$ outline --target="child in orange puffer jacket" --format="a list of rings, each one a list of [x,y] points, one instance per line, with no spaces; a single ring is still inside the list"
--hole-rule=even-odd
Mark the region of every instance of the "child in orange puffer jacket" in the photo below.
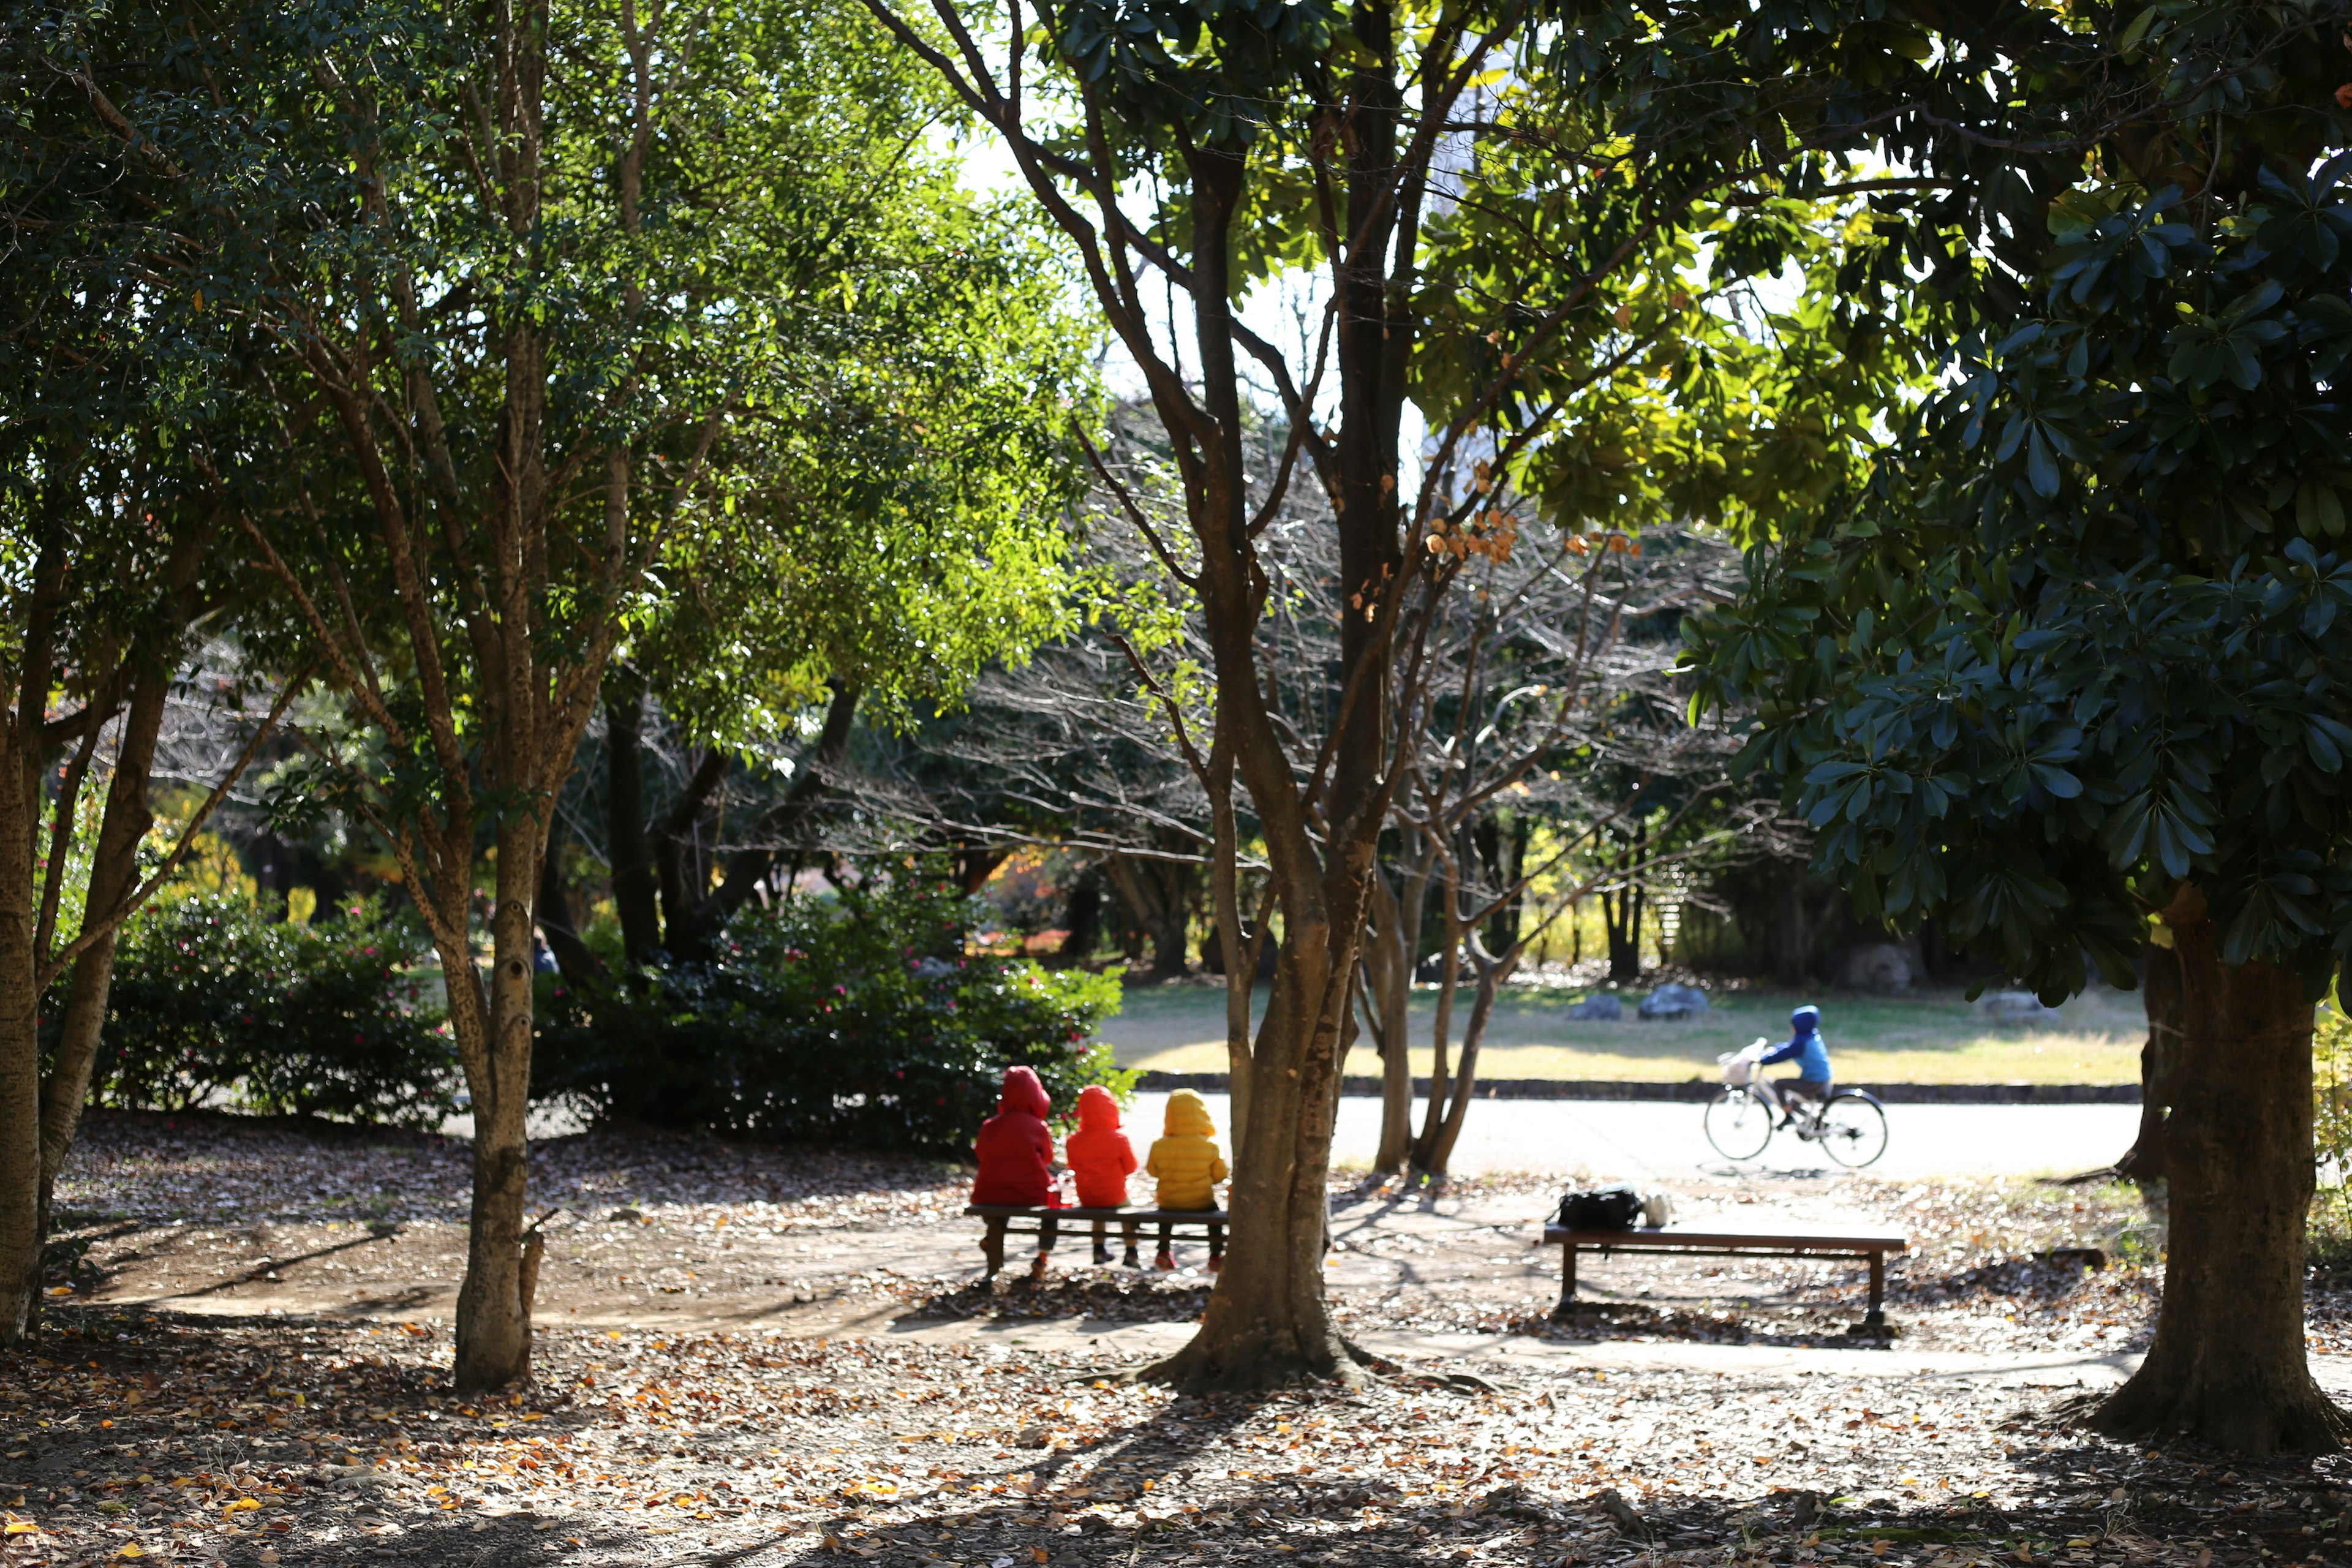
[[[1128,1179],[1137,1168],[1138,1159],[1122,1126],[1118,1100],[1106,1087],[1090,1085],[1082,1090],[1077,1100],[1078,1129],[1065,1141],[1068,1164],[1075,1177],[1078,1206],[1085,1208],[1120,1208],[1128,1203]],[[1107,1265],[1111,1258],[1107,1239],[1108,1221],[1093,1222],[1093,1260],[1097,1265]],[[1132,1221],[1125,1225],[1125,1268],[1137,1268],[1137,1228]]]

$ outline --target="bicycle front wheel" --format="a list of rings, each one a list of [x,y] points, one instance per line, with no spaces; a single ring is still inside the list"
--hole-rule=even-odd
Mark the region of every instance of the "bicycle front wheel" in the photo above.
[[[1773,1110],[1747,1089],[1733,1087],[1721,1089],[1706,1106],[1703,1121],[1708,1141],[1718,1152],[1734,1162],[1753,1159],[1762,1152],[1773,1133]]]
[[[1819,1140],[1831,1158],[1847,1168],[1862,1168],[1874,1163],[1884,1153],[1889,1138],[1885,1112],[1875,1100],[1857,1090],[1834,1093],[1821,1114]]]

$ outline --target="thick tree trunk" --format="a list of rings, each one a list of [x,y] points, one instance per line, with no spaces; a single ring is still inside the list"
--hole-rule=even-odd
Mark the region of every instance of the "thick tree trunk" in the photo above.
[[[2134,1145],[2115,1165],[2116,1174],[2147,1188],[2164,1181],[2167,1173],[2166,1135],[2173,1066],[2179,1055],[2182,1021],[2182,991],[2180,962],[2175,951],[2144,943],[2142,990],[2148,1031],[2141,1055],[2143,1099],[2139,1127]]]
[[[1234,1237],[1198,1335],[1185,1349],[1145,1374],[1193,1389],[1249,1389],[1280,1384],[1304,1375],[1352,1381],[1358,1374],[1355,1356],[1329,1314],[1322,1280],[1328,1226],[1329,1129],[1334,1110],[1330,1068],[1343,1024],[1328,999],[1348,997],[1346,985],[1328,983],[1323,952],[1311,963],[1296,963],[1286,943],[1265,1021],[1255,1039],[1249,1116],[1241,1134],[1228,1200]],[[1301,1006],[1302,992],[1315,1003]]]
[[[653,963],[660,943],[660,916],[652,852],[648,837],[643,751],[644,686],[633,677],[608,680],[604,700],[606,721],[606,828],[615,910],[622,931],[626,965],[638,970]]]
[[[1265,705],[1255,634],[1260,591],[1252,578],[1243,434],[1230,318],[1232,229],[1244,194],[1244,165],[1226,149],[1189,151],[1201,383],[1209,427],[1201,437],[1202,486],[1191,510],[1202,547],[1202,598],[1217,683],[1217,740],[1213,753],[1225,760],[1248,790],[1265,844],[1282,942],[1267,1009],[1244,1061],[1236,1048],[1236,1104],[1244,1106],[1228,1202],[1234,1237],[1197,1337],[1147,1374],[1190,1387],[1261,1388],[1304,1376],[1347,1380],[1361,1375],[1330,1314],[1322,1284],[1328,1241],[1329,1131],[1335,1111],[1338,1056],[1353,984],[1373,850],[1385,814],[1386,664],[1361,621],[1343,619],[1342,672],[1358,672],[1364,681],[1333,742],[1325,827],[1310,825],[1295,766]],[[1392,439],[1386,458],[1373,443],[1372,416],[1345,415],[1358,449],[1342,464],[1340,565],[1344,581],[1377,584],[1397,563]],[[1219,925],[1229,940],[1240,929],[1231,878],[1230,809],[1219,812]],[[1381,350],[1386,306],[1373,289],[1370,310],[1341,330]],[[1229,1026],[1248,991],[1240,973],[1228,976]],[[1393,176],[1379,144],[1361,151],[1381,163],[1381,183]],[[1213,799],[1225,761],[1211,761]]]
[[[2218,960],[2216,933],[2198,889],[2184,885],[2164,917],[2180,973],[2181,1032],[2165,1138],[2170,1226],[2165,1283],[2156,1337],[2139,1371],[2089,1417],[2095,1428],[2122,1438],[2183,1433],[2234,1453],[2323,1452],[2341,1447],[2352,1424],[2319,1390],[2308,1369],[2305,1339],[2304,1285],[2307,1210],[2314,1188],[2312,1037],[2314,1007],[2295,973],[2256,962],[2231,968]]]
[[[544,843],[535,823],[526,818],[501,830],[499,840],[497,902],[491,917],[493,960],[488,990],[485,1068],[471,1085],[475,1127],[467,1267],[457,1302],[455,1382],[459,1388],[500,1388],[530,1373],[530,1328],[521,1276],[528,1171],[526,1135],[532,1026],[532,904]]]
[[[37,1321],[43,1240],[38,1204],[42,1161],[39,1099],[37,953],[35,942],[34,861],[38,795],[37,759],[20,722],[0,715],[0,1347],[20,1342],[33,1332]]]

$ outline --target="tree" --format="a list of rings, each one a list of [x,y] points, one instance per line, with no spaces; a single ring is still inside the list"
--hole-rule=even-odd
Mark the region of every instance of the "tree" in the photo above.
[[[182,675],[194,623],[235,606],[236,595],[212,547],[226,521],[227,498],[203,479],[204,461],[251,440],[248,411],[234,387],[208,384],[199,368],[220,349],[216,336],[169,286],[170,247],[153,246],[149,218],[170,177],[92,110],[91,56],[105,39],[89,17],[26,8],[9,12],[5,31],[11,132],[0,153],[11,264],[0,280],[0,556],[6,558],[0,649],[0,1344],[36,1331],[51,1192],[75,1137],[105,1020],[119,928],[164,881],[303,682],[290,680],[259,727],[250,725],[174,846],[151,844],[150,783],[167,705]],[[55,1009],[56,1040],[44,1061],[40,1025],[44,1005]]]
[[[457,1314],[458,1385],[499,1386],[528,1374],[530,1300],[522,1264],[535,912],[553,805],[594,711],[607,660],[662,596],[663,571],[760,492],[761,443],[790,428],[811,439],[841,410],[839,257],[931,112],[893,57],[861,47],[838,14],[748,2],[692,10],[498,5],[464,16],[385,0],[356,8],[252,8],[226,21],[163,5],[139,16],[160,76],[110,105],[125,133],[173,173],[182,286],[241,324],[277,403],[278,450],[223,484],[275,486],[236,521],[286,610],[259,652],[287,668],[314,661],[341,704],[334,722],[304,727],[310,773],[287,780],[286,813],[340,807],[387,843],[439,954],[477,1125],[468,1261]],[[485,914],[475,895],[485,850],[491,890]],[[488,938],[488,973],[475,963],[477,930]]]
[[[1031,227],[960,191],[948,166],[915,165],[859,194],[858,225],[798,287],[855,295],[828,325],[821,425],[801,411],[740,430],[729,462],[748,476],[728,513],[673,545],[660,570],[672,590],[630,634],[624,672],[606,689],[607,826],[616,901],[632,965],[651,962],[655,950],[698,957],[774,867],[780,848],[800,843],[822,796],[837,793],[855,721],[887,730],[909,724],[917,709],[952,706],[990,661],[1014,668],[1069,623],[1075,584],[1066,560],[1066,511],[1076,487],[1066,422],[1087,395],[1081,331],[1064,305],[1067,268]],[[744,757],[797,757],[787,788],[763,790],[753,781],[717,881],[687,865],[696,833]],[[680,787],[656,815],[646,809],[641,733],[650,700],[696,753]]]
[[[2352,733],[2343,611],[2352,575],[2340,546],[2352,437],[2334,389],[2352,346],[2342,134],[2332,95],[2352,68],[2338,12],[2193,5],[2124,18],[2085,6],[2066,31],[2022,32],[1998,40],[2020,72],[2045,71],[2054,101],[2027,99],[2003,143],[2020,176],[2019,205],[2045,223],[2014,225],[2015,291],[1953,331],[1953,386],[1908,426],[1868,489],[1786,527],[1752,558],[1748,591],[1694,643],[1711,690],[1751,695],[1762,720],[1749,752],[1822,832],[1820,860],[1850,878],[1862,910],[1904,925],[1928,916],[2053,999],[2080,989],[2092,967],[2125,985],[2150,938],[2151,1026],[2178,1011],[2162,1134],[2172,1229],[2157,1338],[2139,1372],[2089,1418],[2116,1436],[2182,1430],[2242,1453],[2340,1447],[2347,1423],[2309,1378],[2303,1342],[2303,1252],[2311,1189],[2311,1005],[2352,947],[2344,756]],[[1929,148],[1909,166],[1957,185],[1967,148]]]
[[[1625,117],[1647,104],[1647,49],[1609,52],[1647,25],[1632,6],[1535,14],[1518,4],[1339,6],[1306,0],[1244,12],[1209,4],[1137,7],[1111,0],[1076,0],[1005,15],[1012,48],[998,56],[979,40],[972,10],[938,0],[920,26],[884,0],[868,4],[903,47],[932,66],[1009,149],[1032,195],[1071,242],[1112,336],[1144,380],[1185,500],[1182,536],[1161,535],[1135,511],[1172,579],[1200,601],[1214,709],[1160,691],[1212,804],[1212,896],[1223,952],[1244,952],[1235,784],[1246,793],[1266,853],[1268,901],[1247,950],[1279,925],[1279,959],[1265,1020],[1250,1034],[1247,962],[1226,964],[1236,1133],[1235,1241],[1197,1339],[1155,1373],[1183,1384],[1251,1385],[1307,1374],[1354,1376],[1353,1359],[1325,1310],[1321,1281],[1329,1130],[1374,854],[1396,784],[1388,719],[1414,666],[1397,632],[1407,602],[1444,592],[1459,574],[1425,547],[1432,521],[1465,522],[1476,507],[1442,505],[1434,487],[1470,435],[1505,426],[1496,466],[1517,473],[1575,389],[1630,361],[1693,303],[1658,265],[1672,235],[1724,223],[1714,276],[1724,282],[1778,270],[1792,226],[1771,203],[1752,225],[1735,207],[1810,153],[1787,137],[1783,99],[1815,99],[1901,40],[1822,50],[1801,80],[1738,69],[1718,101],[1655,139],[1628,138]],[[1465,169],[1458,137],[1490,128],[1552,153],[1551,223],[1528,241],[1551,262],[1536,294],[1477,291],[1475,310],[1433,316],[1419,295],[1426,219],[1439,194],[1483,184],[1476,155]],[[1339,576],[1322,610],[1339,624],[1339,711],[1312,750],[1287,734],[1268,697],[1276,679],[1256,640],[1270,585],[1260,542],[1302,461],[1331,500]],[[1297,366],[1240,320],[1234,302],[1254,277],[1295,259],[1326,277],[1328,303]],[[1471,394],[1436,405],[1434,450],[1416,495],[1404,492],[1397,441],[1419,344],[1442,336]],[[1266,384],[1286,445],[1262,502],[1251,500],[1245,368]],[[1508,68],[1542,88],[1470,100],[1472,84]],[[1573,323],[1591,326],[1578,349],[1552,352]],[[1181,300],[1163,327],[1154,306]]]

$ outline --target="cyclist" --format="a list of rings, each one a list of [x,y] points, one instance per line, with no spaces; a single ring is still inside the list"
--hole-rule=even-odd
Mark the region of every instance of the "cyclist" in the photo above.
[[[1792,1060],[1798,1064],[1799,1077],[1765,1082],[1759,1076],[1756,1085],[1782,1113],[1779,1127],[1786,1130],[1794,1119],[1795,1109],[1790,1095],[1824,1105],[1832,1090],[1832,1073],[1828,1052],[1819,1029],[1821,1009],[1810,1004],[1796,1008],[1791,1014],[1792,1039],[1772,1048],[1759,1060],[1759,1068]]]

